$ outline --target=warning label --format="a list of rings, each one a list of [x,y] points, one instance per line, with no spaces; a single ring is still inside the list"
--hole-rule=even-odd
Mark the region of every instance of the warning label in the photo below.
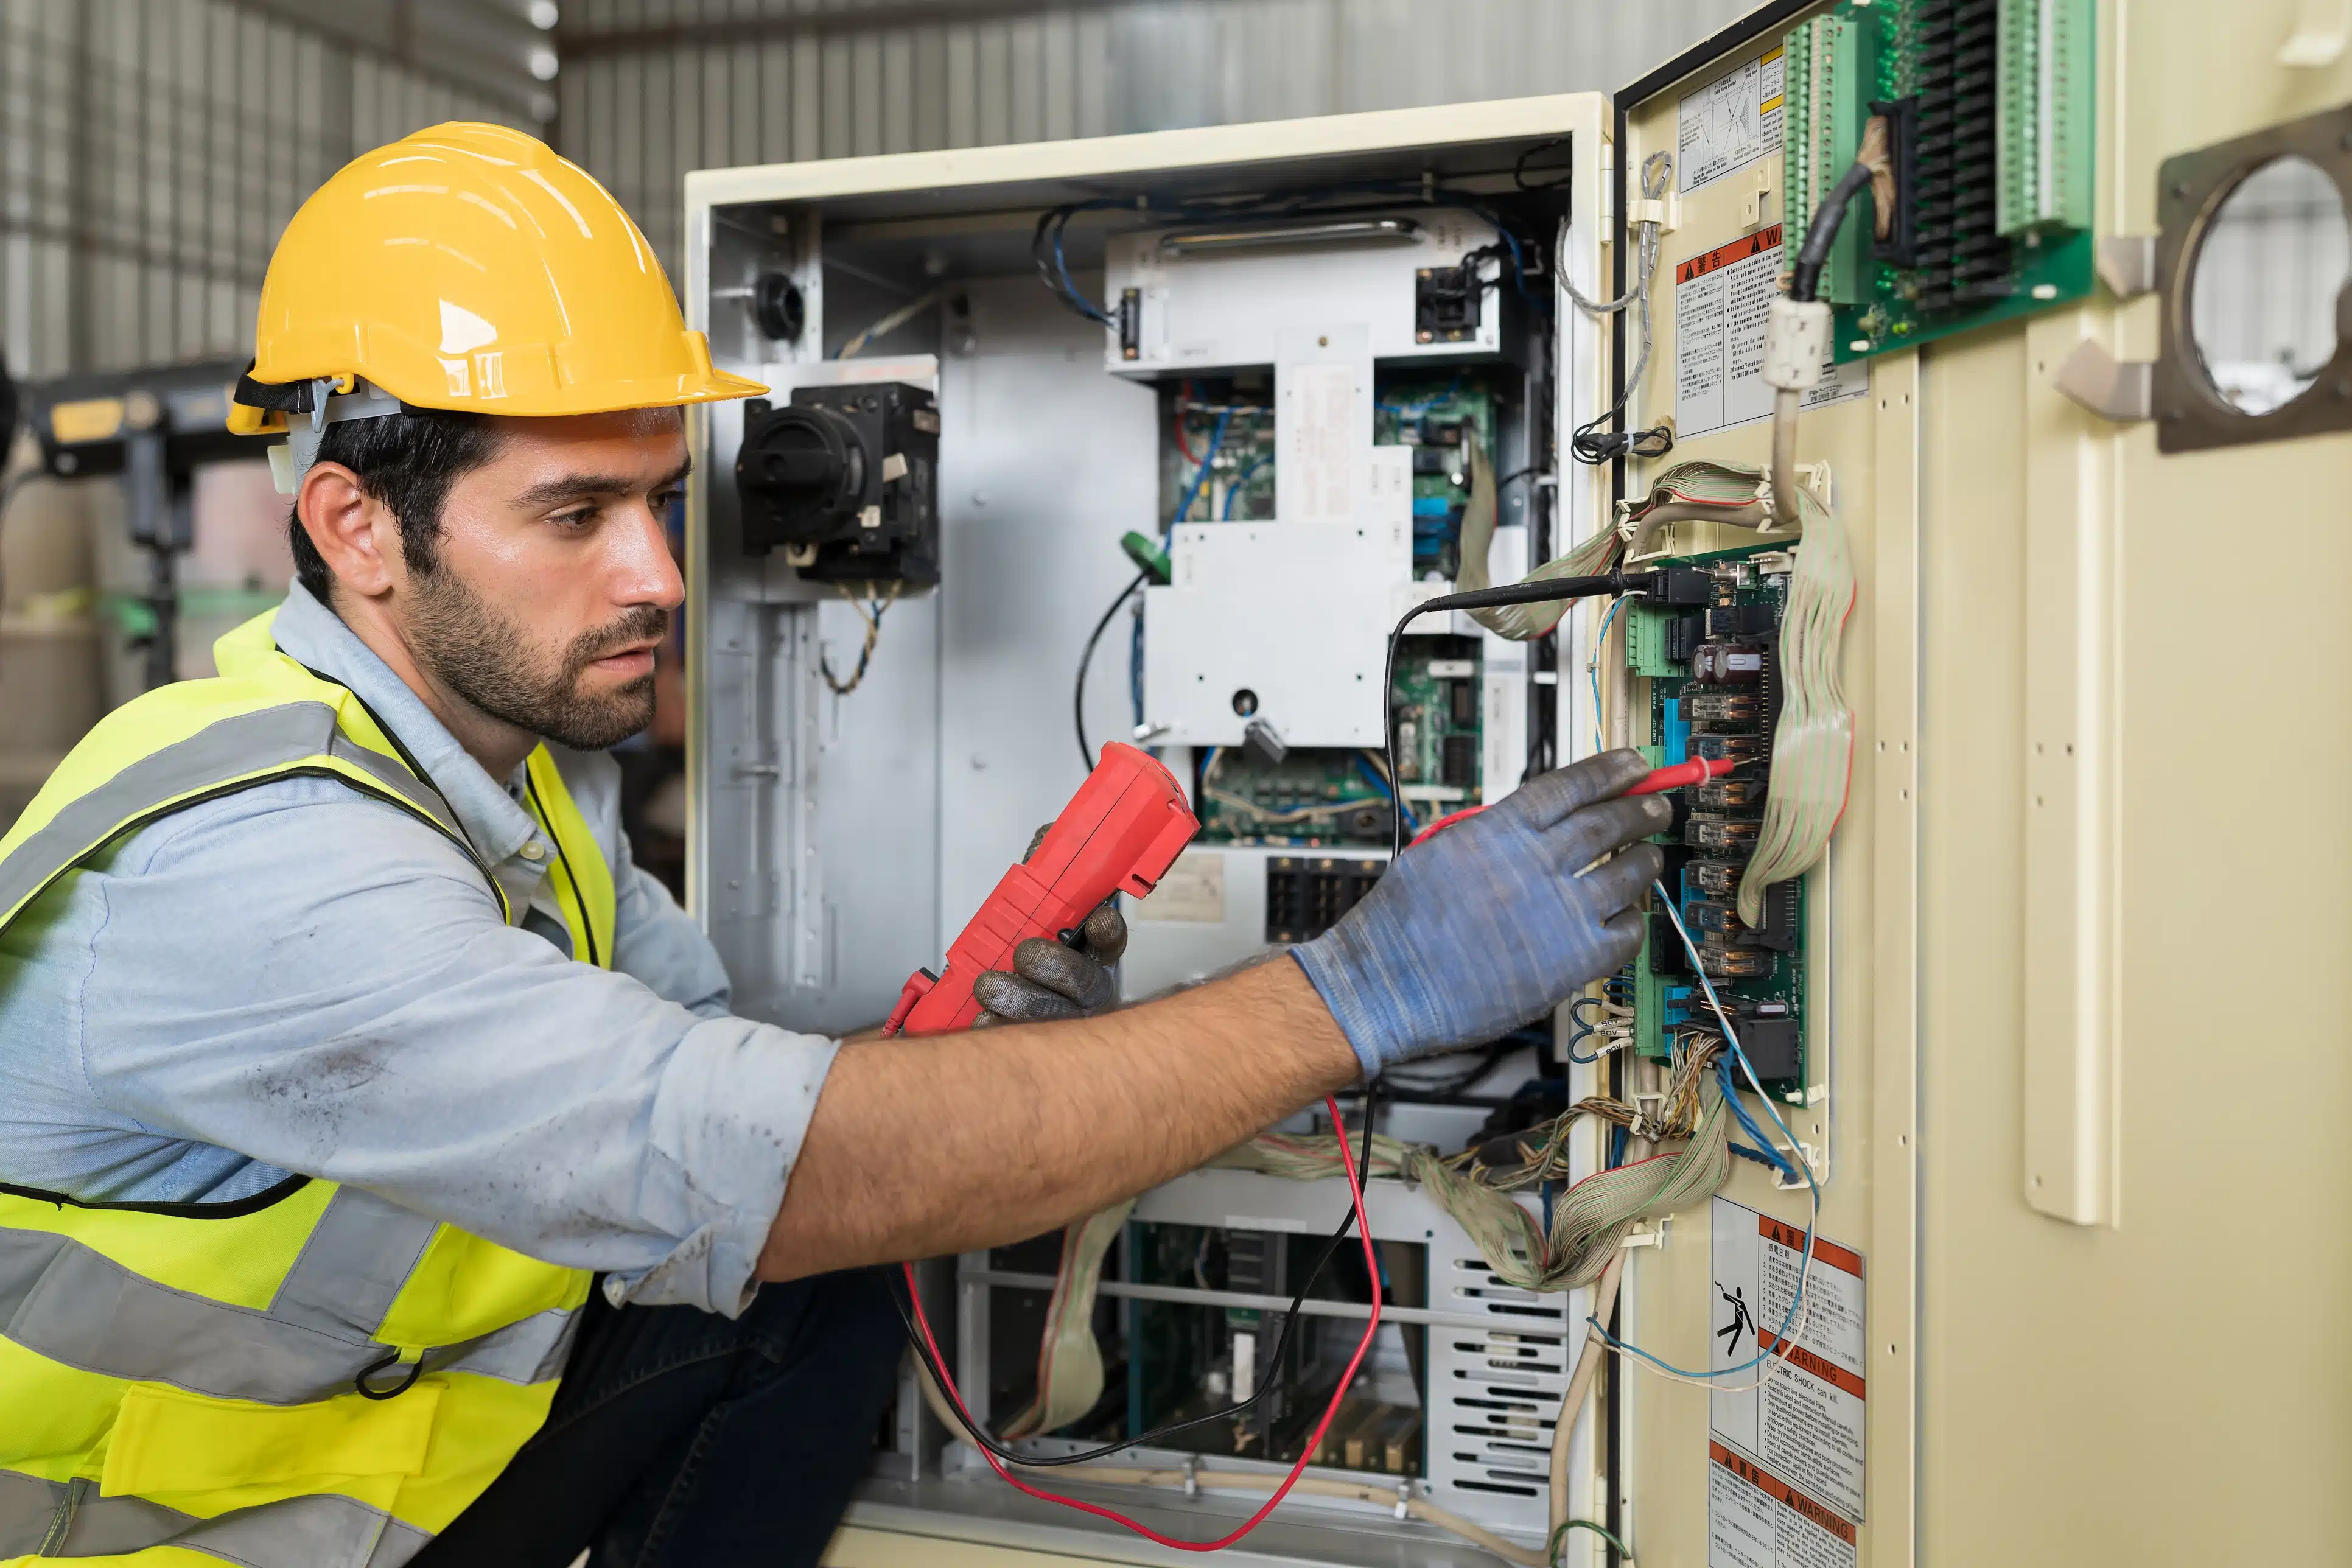
[[[1801,1303],[1791,1323],[1790,1308],[1804,1272],[1804,1231],[1719,1197],[1713,1207],[1712,1268],[1715,1335],[1714,1367],[1741,1366],[1768,1351],[1775,1353],[1769,1378],[1762,1365],[1730,1378],[1710,1396],[1710,1439],[1850,1522],[1864,1520],[1866,1392],[1864,1263],[1858,1253],[1817,1237]]]
[[[1783,228],[1776,224],[1676,264],[1675,308],[1676,437],[1687,438],[1769,417],[1774,395],[1761,376],[1768,310],[1778,289]],[[1868,394],[1867,362],[1834,365],[1825,356],[1823,379],[1803,395],[1803,407],[1810,409]]]
[[[1857,1568],[1855,1526],[1717,1441],[1709,1446],[1708,1498],[1709,1542],[1707,1568]]]
[[[1784,74],[1782,50],[1775,48],[1701,89],[1680,98],[1678,104],[1678,157],[1682,192],[1695,191],[1780,149]]]

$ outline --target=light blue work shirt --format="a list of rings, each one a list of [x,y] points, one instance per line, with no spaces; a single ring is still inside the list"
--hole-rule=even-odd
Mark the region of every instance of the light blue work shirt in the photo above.
[[[357,692],[424,767],[478,851],[509,889],[529,889],[530,910],[509,927],[478,870],[454,844],[405,811],[321,777],[290,777],[196,805],[122,837],[44,894],[0,938],[0,1181],[91,1201],[225,1201],[252,1194],[297,1172],[360,1187],[545,1261],[604,1271],[614,1300],[740,1312],[837,1042],[728,1016],[729,982],[712,945],[656,879],[634,865],[619,820],[619,768],[609,756],[551,750],[613,871],[617,900],[614,972],[576,962],[544,879],[548,845],[524,805],[467,753],[411,689],[337,617],[298,584],[277,615],[273,635],[284,652]]]

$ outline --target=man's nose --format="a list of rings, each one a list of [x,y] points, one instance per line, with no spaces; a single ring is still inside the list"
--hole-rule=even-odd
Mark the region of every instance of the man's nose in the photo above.
[[[676,610],[684,601],[684,586],[681,574],[670,550],[665,511],[640,503],[627,526],[616,531],[614,598],[625,605],[652,605],[667,610]]]

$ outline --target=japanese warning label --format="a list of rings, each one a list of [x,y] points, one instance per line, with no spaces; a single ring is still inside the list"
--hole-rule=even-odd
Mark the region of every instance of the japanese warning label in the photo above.
[[[1864,1519],[1866,1390],[1864,1262],[1858,1253],[1817,1237],[1810,1278],[1786,1348],[1780,1336],[1804,1271],[1804,1231],[1719,1197],[1713,1207],[1712,1271],[1713,1366],[1738,1367],[1768,1351],[1786,1352],[1759,1382],[1762,1366],[1731,1377],[1710,1397],[1709,1568],[1850,1568],[1855,1561],[1855,1525]]]
[[[1708,1568],[1855,1568],[1857,1558],[1854,1526],[1717,1442],[1711,1442],[1708,1479],[1709,1537]]]
[[[1683,193],[1693,192],[1780,148],[1784,74],[1782,51],[1778,47],[1678,100],[1678,164]]]
[[[1675,427],[1677,438],[1687,438],[1770,416],[1773,394],[1761,376],[1768,310],[1778,287],[1783,229],[1777,224],[1676,264],[1674,299],[1675,346]],[[1802,397],[1807,410],[1868,394],[1867,362],[1832,365],[1825,358],[1823,379]]]

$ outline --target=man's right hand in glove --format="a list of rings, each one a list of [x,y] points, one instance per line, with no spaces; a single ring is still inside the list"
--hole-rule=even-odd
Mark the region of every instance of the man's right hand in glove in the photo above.
[[[1643,921],[1635,908],[1664,866],[1657,847],[1641,844],[1596,866],[1592,862],[1670,826],[1672,809],[1661,796],[1622,796],[1649,768],[1639,752],[1621,749],[1544,775],[1402,857],[1335,928],[1292,952],[1348,1036],[1368,1077],[1419,1056],[1492,1040],[1553,1010],[1587,984],[1622,967],[1639,950]]]
[[[1545,776],[1405,855],[1330,932],[1285,955],[1137,1006],[1082,1017],[852,1045],[834,1058],[761,1258],[760,1277],[778,1280],[863,1264],[976,1250],[1037,1234],[1171,1179],[1331,1091],[1402,1061],[1492,1039],[1539,1016],[1628,961],[1639,947],[1641,891],[1663,868],[1659,851],[1635,842],[1667,826],[1672,811],[1659,797],[1616,798],[1646,770],[1639,754],[1621,750]]]

